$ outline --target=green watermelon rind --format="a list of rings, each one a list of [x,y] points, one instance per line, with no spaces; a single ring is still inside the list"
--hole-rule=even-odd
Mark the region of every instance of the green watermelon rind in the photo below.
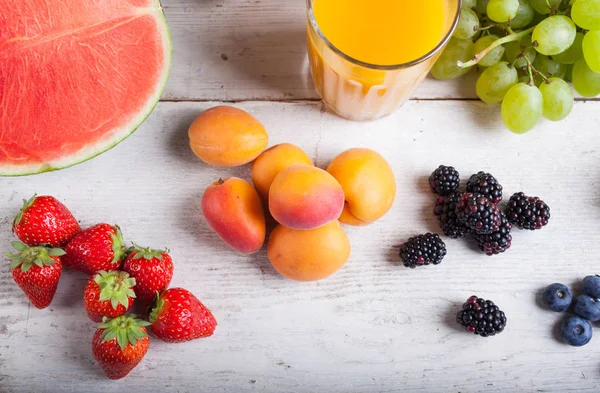
[[[5,167],[0,166],[0,176],[11,177],[27,176],[65,169],[82,163],[90,160],[110,150],[129,137],[144,123],[154,110],[160,101],[165,89],[170,75],[172,60],[172,39],[168,23],[159,1],[156,2],[159,8],[155,15],[156,19],[164,39],[163,42],[166,62],[163,66],[162,80],[156,84],[158,85],[157,93],[148,100],[148,105],[139,112],[141,113],[145,110],[144,115],[139,122],[131,127],[125,127],[125,131],[112,138],[103,146],[99,144],[93,145],[94,150],[92,154],[79,158],[79,156],[86,153],[77,152],[69,155],[60,159],[64,164],[53,165],[49,164],[13,165],[8,166],[9,169],[14,167],[14,171],[4,172]],[[25,170],[26,166],[35,167],[37,169],[29,171]],[[89,146],[82,150],[90,149]]]

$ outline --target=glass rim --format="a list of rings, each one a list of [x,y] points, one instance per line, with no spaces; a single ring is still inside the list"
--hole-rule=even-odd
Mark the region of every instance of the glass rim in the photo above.
[[[308,18],[312,26],[319,36],[327,45],[334,52],[348,61],[360,66],[376,70],[387,71],[395,70],[404,68],[408,68],[421,63],[427,60],[433,56],[445,46],[452,36],[459,21],[462,4],[462,0],[457,0],[457,7],[454,19],[447,33],[441,41],[431,50],[424,55],[414,60],[404,63],[389,65],[381,65],[364,62],[350,56],[343,52],[330,42],[320,29],[313,13],[312,2],[315,0],[306,0],[308,13]]]

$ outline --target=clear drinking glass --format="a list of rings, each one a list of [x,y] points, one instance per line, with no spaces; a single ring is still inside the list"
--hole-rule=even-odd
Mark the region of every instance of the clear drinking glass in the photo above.
[[[460,17],[461,0],[443,0],[450,6],[446,8],[453,11],[446,16],[447,32],[435,48],[422,57],[403,64],[393,65],[383,65],[369,64],[350,57],[331,44],[321,31],[313,14],[312,5],[315,0],[307,0],[307,46],[312,75],[317,92],[330,110],[344,118],[355,121],[364,121],[377,119],[389,115],[402,105],[412,94],[429,72],[448,41],[451,37]],[[407,39],[418,39],[418,37],[407,37]],[[416,0],[420,1],[435,1],[433,0]]]

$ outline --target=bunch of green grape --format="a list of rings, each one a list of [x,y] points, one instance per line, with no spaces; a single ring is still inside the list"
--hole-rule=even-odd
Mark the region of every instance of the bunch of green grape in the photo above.
[[[501,116],[506,127],[514,133],[525,133],[534,127],[542,116],[552,121],[559,121],[568,116],[573,107],[574,97],[569,81],[582,97],[594,97],[600,94],[600,0],[464,0],[459,22],[453,35],[431,71],[434,78],[442,80],[457,78],[465,74],[476,64],[482,71],[476,83],[476,93],[484,102],[492,104],[501,103]]]

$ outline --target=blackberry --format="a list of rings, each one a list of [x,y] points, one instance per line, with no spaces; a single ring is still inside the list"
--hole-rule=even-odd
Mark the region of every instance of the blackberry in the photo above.
[[[540,229],[544,226],[547,225],[550,218],[550,207],[537,197],[528,197],[522,191],[511,196],[506,209],[506,214],[509,221],[521,229],[526,229],[533,230]]]
[[[445,235],[454,239],[463,237],[470,233],[471,229],[465,225],[457,223],[457,218],[455,210],[456,204],[460,199],[460,193],[454,192],[447,196],[440,196],[437,200],[434,209],[434,213],[438,218],[441,228]]]
[[[492,174],[481,171],[476,174],[472,175],[467,182],[466,191],[471,193],[484,195],[487,198],[494,204],[498,204],[502,199],[502,192],[503,188]]]
[[[454,167],[441,165],[429,176],[429,184],[433,192],[441,196],[446,196],[450,194],[455,191],[459,186],[460,180],[459,173]]]
[[[504,212],[501,212],[501,223],[498,231],[496,231],[491,234],[479,234],[475,235],[479,248],[488,255],[495,255],[503,252],[510,248],[512,239],[511,233],[512,225],[508,220]]]
[[[456,204],[455,210],[457,217],[457,222],[465,225],[472,229],[477,234],[490,234],[499,230],[501,222],[500,212],[496,205],[491,202],[488,198],[479,194],[465,193],[460,196],[460,200]]]
[[[462,306],[462,310],[457,313],[456,318],[457,323],[465,327],[468,332],[484,337],[493,336],[503,331],[506,325],[507,319],[504,312],[499,309],[492,301],[482,299],[472,295]]]
[[[405,243],[399,247],[400,249],[399,253],[400,257],[403,261],[404,266],[412,268],[419,266],[432,264],[436,265],[440,263],[446,254],[446,248],[445,244],[437,234],[426,233],[424,234],[412,237]]]

